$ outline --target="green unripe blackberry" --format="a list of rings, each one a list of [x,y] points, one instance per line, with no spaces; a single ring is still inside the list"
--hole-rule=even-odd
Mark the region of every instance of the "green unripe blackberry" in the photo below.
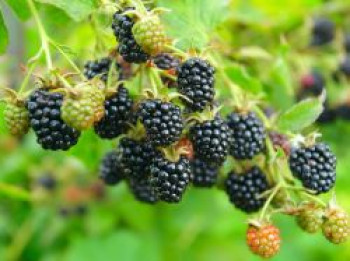
[[[24,136],[29,130],[30,126],[29,121],[29,115],[28,111],[24,102],[7,102],[5,107],[4,114],[4,120],[8,130],[14,137],[20,138]]]

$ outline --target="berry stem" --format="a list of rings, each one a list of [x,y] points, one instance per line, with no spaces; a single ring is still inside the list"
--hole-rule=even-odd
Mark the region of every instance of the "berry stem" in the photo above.
[[[259,220],[262,221],[264,220],[267,210],[276,194],[277,194],[281,187],[281,183],[280,183],[275,186],[275,187],[272,191],[264,205],[259,217]]]
[[[66,60],[71,66],[78,74],[82,80],[86,80],[85,79],[81,71],[75,63],[59,45],[52,40],[50,40],[50,44],[54,46],[57,50]]]
[[[42,44],[42,48],[45,54],[47,66],[49,71],[50,71],[53,69],[53,65],[50,50],[49,43],[49,39],[46,32],[44,27],[39,16],[34,3],[33,0],[26,0],[30,10],[32,14],[37,25],[41,40]]]
[[[31,74],[32,76],[33,71],[35,68],[37,64],[38,60],[37,60],[33,63],[32,63],[27,71],[26,75],[22,82],[18,92],[19,94],[23,92],[28,84]]]

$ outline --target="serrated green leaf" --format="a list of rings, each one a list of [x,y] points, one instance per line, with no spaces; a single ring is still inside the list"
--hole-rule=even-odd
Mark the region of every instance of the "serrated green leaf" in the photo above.
[[[214,30],[224,20],[227,13],[227,5],[228,1],[224,0],[219,0],[215,1],[209,0],[176,0],[178,1],[159,0],[159,6],[172,10],[172,12],[164,15],[164,19],[167,25],[168,33],[177,40],[179,47],[184,49],[191,48],[195,48],[202,49],[206,47]]]
[[[0,11],[0,54],[4,53],[6,51],[8,43],[8,33],[7,28],[6,26],[2,15]]]
[[[18,17],[19,18],[22,20],[26,20],[31,16],[29,8],[27,8],[25,1],[11,0],[5,0],[5,1],[8,5]]]
[[[323,98],[311,98],[302,101],[298,103],[292,107],[279,117],[278,124],[279,129],[285,131],[299,131],[309,126],[316,121],[319,116],[323,110]]]
[[[46,4],[49,4],[61,9],[66,12],[69,17],[78,22],[84,19],[94,11],[94,10],[97,6],[97,1],[95,0],[35,0],[35,1]]]

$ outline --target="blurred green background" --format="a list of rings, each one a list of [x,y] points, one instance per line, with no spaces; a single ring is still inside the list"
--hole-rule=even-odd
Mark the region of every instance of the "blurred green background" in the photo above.
[[[260,260],[249,252],[245,244],[246,216],[232,206],[222,191],[190,188],[179,205],[160,204],[149,206],[135,202],[124,184],[112,188],[105,188],[97,181],[99,160],[116,143],[99,140],[92,132],[85,132],[77,146],[67,152],[44,152],[35,142],[35,136],[31,133],[18,143],[7,135],[2,119],[3,105],[0,105],[0,260],[18,260],[31,261],[44,260],[85,261],[108,260],[202,260]],[[235,0],[160,0],[157,5],[174,10],[163,17],[171,36],[178,38],[180,47],[204,47],[209,45],[231,59],[226,59],[232,78],[250,91],[264,96],[266,101],[277,109],[284,110],[293,103],[300,76],[315,66],[327,76],[336,68],[343,54],[339,46],[342,40],[341,32],[350,31],[350,2],[345,0],[326,1],[318,0]],[[18,88],[24,76],[20,66],[36,53],[40,45],[38,32],[24,2],[17,0],[0,1],[0,5],[9,33],[10,42],[6,54],[0,57],[0,85]],[[49,34],[58,42],[69,47],[69,51],[81,68],[84,61],[106,55],[101,51],[95,51],[96,35],[86,18],[85,9],[75,14],[75,0],[70,8],[46,4],[38,4],[40,15]],[[337,246],[328,243],[321,234],[309,235],[302,232],[290,217],[278,216],[274,219],[282,234],[282,247],[280,253],[273,260],[317,261],[322,260],[350,261],[350,242]],[[336,191],[339,204],[350,212],[350,149],[350,123],[340,120],[333,124],[313,127],[321,131],[338,156],[338,177]],[[311,51],[307,49],[312,19],[319,16],[329,17],[337,25],[337,38],[331,46]],[[349,83],[345,81],[335,84],[328,80],[327,87],[332,104],[340,102],[348,92]],[[110,19],[101,16],[99,20],[101,28],[97,36],[111,48],[115,44],[109,25]],[[38,185],[38,179],[48,173],[54,176],[58,183],[55,192],[47,192]],[[57,67],[67,67],[62,57],[54,56]],[[44,61],[35,73],[39,74],[44,71]],[[93,9],[98,1],[84,1],[92,4]],[[9,5],[13,6],[16,13],[9,9]],[[219,81],[218,88],[225,88]],[[56,1],[38,1],[52,3]]]

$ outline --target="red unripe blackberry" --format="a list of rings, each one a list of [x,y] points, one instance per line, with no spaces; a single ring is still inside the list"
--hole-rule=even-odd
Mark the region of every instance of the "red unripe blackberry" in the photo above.
[[[333,40],[335,33],[335,27],[333,22],[327,19],[323,18],[320,18],[315,20],[314,25],[312,29],[312,36],[311,45],[318,46],[323,45],[329,43]]]
[[[103,118],[99,122],[95,124],[94,129],[97,135],[105,139],[111,139],[115,138],[124,133],[129,129],[131,123],[133,102],[131,98],[127,89],[121,86],[120,86],[116,93],[106,99],[104,103],[105,110],[105,114]]]
[[[231,134],[230,130],[227,124],[220,117],[216,117],[215,119],[197,123],[190,128],[189,135],[190,140],[193,144],[195,157],[196,157],[211,164],[220,165],[224,162],[229,152]]]
[[[197,58],[190,58],[178,67],[178,77],[177,79],[179,92],[183,95],[187,97],[190,101],[184,100],[185,104],[195,111],[201,111],[207,106],[212,104],[214,100],[215,92],[214,85],[215,81],[214,77],[215,69],[206,61],[196,57]]]
[[[192,184],[196,187],[210,187],[214,186],[217,182],[219,170],[219,168],[199,159],[195,158],[190,162],[191,166],[191,180]]]
[[[281,240],[280,237],[280,232],[278,228],[273,225],[269,224],[265,224],[258,226],[250,225],[247,231],[246,236],[246,241],[248,246],[253,253],[261,257],[266,258],[271,258],[279,252]]]
[[[130,177],[148,177],[150,173],[150,166],[153,159],[158,153],[154,146],[149,143],[142,140],[138,141],[130,138],[122,138],[119,144],[119,148],[121,152],[122,158],[121,156],[121,161],[123,165],[125,176]]]
[[[241,160],[248,159],[252,159],[256,155],[264,150],[265,146],[265,139],[266,137],[265,128],[261,120],[257,117],[255,113],[251,112],[245,114],[233,112],[227,116],[227,123],[232,132],[232,140],[230,150],[230,154],[236,159]]]
[[[299,99],[304,98],[311,95],[316,96],[320,95],[325,88],[325,80],[323,76],[318,72],[314,70],[308,74],[303,76],[301,80],[301,84],[302,90],[300,94],[299,95]]]
[[[136,200],[137,200],[144,203],[153,204],[157,202],[158,202],[158,198],[154,189],[152,185],[149,177],[130,177],[128,180],[128,185],[130,190],[134,196]]]
[[[117,39],[119,43],[118,47],[118,51],[125,61],[131,63],[144,63],[149,59],[149,55],[143,51],[141,47],[137,43],[132,33],[132,29],[135,23],[129,16],[125,15],[118,11],[114,14],[112,28]]]
[[[226,192],[228,195],[230,200],[235,206],[237,208],[243,211],[243,212],[250,213],[258,211],[264,204],[267,199],[260,197],[261,194],[270,188],[266,177],[260,168],[254,167],[244,173],[237,174],[233,172],[229,173],[225,183]]]
[[[294,176],[298,178],[302,183],[305,188],[315,191],[318,194],[327,192],[334,186],[336,178],[336,158],[334,154],[330,150],[329,146],[323,143],[318,143],[308,147],[303,147],[292,150],[289,160],[289,165],[292,172]]]
[[[164,102],[160,100],[156,99],[154,100],[146,100],[142,102],[139,106],[138,111],[138,115],[146,131],[147,140],[152,144],[156,146],[167,146],[179,140],[182,133],[183,127],[183,120],[181,110],[178,106],[172,103],[168,102]]]
[[[124,179],[124,174],[123,167],[121,163],[121,159],[120,155],[117,151],[113,150],[105,154],[100,165],[100,177],[104,182],[107,185],[115,185],[117,184]]]
[[[108,78],[109,71],[112,64],[112,59],[109,57],[105,57],[103,58],[98,60],[88,61],[84,66],[84,74],[87,79],[92,79],[96,77],[99,77],[103,82],[107,82]],[[115,62],[115,67],[117,71],[121,68],[119,64]],[[118,77],[121,78],[121,76]]]
[[[158,68],[162,70],[166,70],[177,69],[180,64],[180,60],[177,58],[168,53],[163,53],[159,54],[152,58],[154,63],[157,67]]]
[[[291,145],[289,141],[287,136],[283,134],[274,131],[270,131],[272,132],[269,132],[269,138],[270,138],[275,150],[279,149],[277,148],[282,148],[285,154],[288,155],[290,154],[291,149]]]
[[[180,202],[189,182],[190,178],[191,170],[190,164],[188,159],[182,156],[175,162],[171,161],[160,155],[155,157],[151,166],[151,183],[155,190],[160,200],[170,203],[176,203]]]
[[[35,90],[30,96],[27,105],[29,113],[30,123],[37,137],[37,141],[44,149],[55,150],[67,150],[76,144],[80,136],[80,132],[75,129],[68,126],[61,118],[61,108],[63,101],[63,95],[59,93],[52,93],[43,89]]]

